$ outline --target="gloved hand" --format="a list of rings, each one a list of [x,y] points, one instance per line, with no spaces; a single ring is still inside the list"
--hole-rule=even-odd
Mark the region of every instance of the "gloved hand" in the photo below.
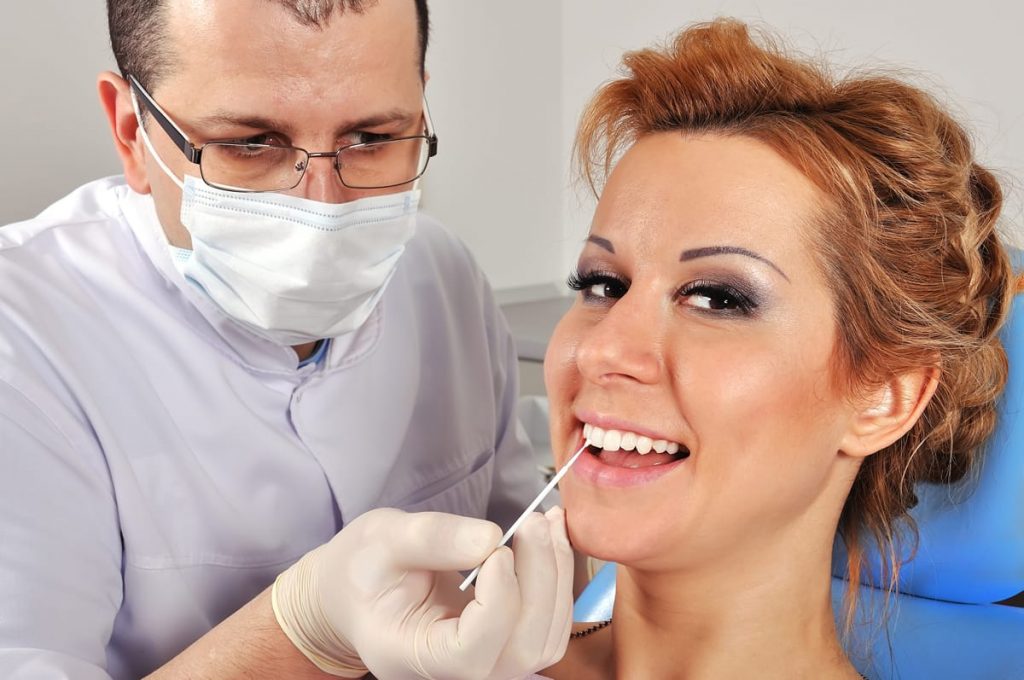
[[[281,627],[292,642],[323,671],[344,677],[360,677],[369,670],[383,680],[414,678],[469,680],[520,678],[551,665],[564,655],[571,625],[573,560],[565,528],[564,512],[557,507],[544,515],[535,512],[515,533],[512,550],[504,547],[490,554],[501,537],[501,530],[491,522],[440,513],[408,513],[392,509],[377,509],[359,517],[326,544],[310,552],[278,578],[273,589],[274,612]],[[473,568],[486,558],[472,593],[457,590],[461,579],[455,570]]]

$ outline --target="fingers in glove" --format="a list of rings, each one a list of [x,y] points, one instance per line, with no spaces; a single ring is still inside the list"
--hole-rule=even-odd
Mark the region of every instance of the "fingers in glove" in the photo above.
[[[355,520],[331,541],[331,549],[339,553],[338,561],[348,566],[348,583],[363,595],[381,594],[407,578],[407,572],[417,573],[440,572],[471,569],[481,563],[500,541],[501,528],[489,521],[436,512],[410,513],[388,507],[369,511]]]
[[[568,538],[564,510],[558,506],[545,513],[551,533],[552,546],[557,566],[558,580],[554,600],[556,604],[552,616],[545,656],[548,664],[553,664],[564,656],[568,643],[572,625],[573,605],[574,554]]]
[[[471,569],[483,562],[494,550],[501,538],[502,533],[499,526],[490,521],[437,512],[404,513],[404,521],[394,523],[388,527],[385,537],[391,547],[394,567],[401,570],[449,571]]]
[[[492,677],[491,672],[509,640],[520,614],[519,588],[515,574],[512,552],[506,547],[501,547],[485,560],[476,582],[473,601],[468,604],[457,619],[438,620],[429,626],[426,637],[426,648],[420,655],[425,668],[447,674],[457,668],[466,670],[469,677]]]
[[[549,523],[541,513],[533,513],[523,523],[514,537],[513,548],[521,605],[520,616],[509,642],[500,659],[496,673],[505,676],[525,675],[546,666],[546,656],[558,584],[557,566]]]

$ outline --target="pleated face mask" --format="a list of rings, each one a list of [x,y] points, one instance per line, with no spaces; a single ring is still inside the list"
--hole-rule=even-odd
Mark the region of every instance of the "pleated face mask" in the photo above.
[[[211,187],[198,177],[187,174],[182,183],[157,155],[143,127],[139,124],[145,144],[163,171],[182,188],[181,223],[191,234],[192,252],[172,248],[172,258],[181,273],[204,291],[227,314],[278,345],[291,346],[341,335],[361,327],[379,301],[414,231],[419,198],[418,189],[332,204],[274,192],[242,193]]]
[[[341,204],[332,204],[276,193],[244,194],[212,188],[193,176],[185,176],[180,220],[192,235],[192,255],[181,264],[182,273],[201,287],[228,315],[258,330],[262,335],[281,345],[295,345],[348,333],[364,323],[380,299],[415,228],[419,190],[364,198]]]

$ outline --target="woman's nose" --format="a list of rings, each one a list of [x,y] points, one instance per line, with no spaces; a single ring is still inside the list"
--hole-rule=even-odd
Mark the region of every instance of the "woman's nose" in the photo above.
[[[609,385],[617,383],[652,384],[658,380],[662,371],[662,321],[660,317],[658,304],[642,300],[639,292],[631,289],[626,295],[616,301],[596,323],[586,329],[577,348],[577,364],[582,375],[594,384]]]

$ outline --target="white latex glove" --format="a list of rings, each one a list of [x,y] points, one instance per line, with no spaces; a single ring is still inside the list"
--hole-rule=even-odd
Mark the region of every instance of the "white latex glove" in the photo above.
[[[559,507],[543,515],[535,513],[517,530],[511,551],[506,546],[490,554],[502,535],[498,526],[486,521],[439,513],[407,513],[392,509],[378,509],[360,516],[329,542],[306,555],[277,579],[273,591],[274,614],[290,640],[323,671],[345,677],[360,677],[369,670],[380,679],[431,678],[439,680],[518,679],[554,664],[564,655],[571,625],[573,559],[565,528],[564,512]],[[461,579],[455,570],[470,570],[486,558],[472,593],[457,590]]]

